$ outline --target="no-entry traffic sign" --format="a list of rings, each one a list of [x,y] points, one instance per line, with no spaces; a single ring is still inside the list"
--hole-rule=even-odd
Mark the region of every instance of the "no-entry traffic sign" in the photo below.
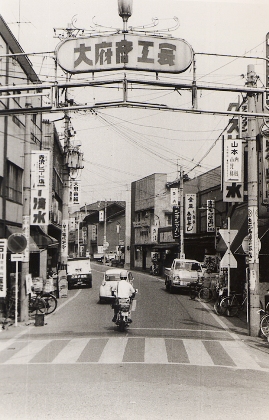
[[[9,250],[14,253],[20,253],[24,251],[27,245],[27,240],[24,234],[20,233],[12,233],[8,238],[7,245]]]

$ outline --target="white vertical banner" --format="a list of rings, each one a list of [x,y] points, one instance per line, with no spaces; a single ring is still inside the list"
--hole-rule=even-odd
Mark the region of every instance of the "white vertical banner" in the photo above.
[[[158,227],[154,225],[152,226],[151,227],[151,241],[156,243],[157,241],[158,243]]]
[[[207,200],[207,232],[215,232],[215,200]]]
[[[241,139],[236,138],[234,139],[228,138],[224,140],[223,180],[223,201],[228,202],[242,202],[244,198],[243,183],[243,144]]]
[[[170,191],[171,205],[173,206],[177,206],[179,201],[179,193],[178,188],[171,188]]]
[[[196,211],[196,194],[185,194],[185,233],[189,234],[192,233],[196,233],[197,228]]]
[[[76,205],[80,205],[81,199],[81,180],[70,180],[69,183],[69,205],[72,206]]]
[[[258,263],[259,261],[260,243],[259,239],[255,233],[259,232],[258,231],[258,226],[254,224],[256,224],[258,220],[257,214],[258,210],[257,207],[253,206],[249,206],[248,209],[248,247],[249,259],[249,263]]]
[[[63,220],[62,223],[61,240],[61,256],[64,257],[68,257],[68,220]]]
[[[104,220],[104,210],[100,210],[99,213],[99,222],[105,221]]]
[[[27,240],[27,245],[25,249],[22,254],[23,255],[22,260],[24,262],[29,262],[30,244],[30,216],[26,215],[23,216],[22,225],[22,230]]]
[[[6,297],[6,286],[7,288],[6,279],[7,275],[6,270],[7,248],[7,240],[5,239],[0,239],[0,297]]]
[[[49,225],[49,193],[50,171],[50,151],[31,151],[31,214],[30,225]]]

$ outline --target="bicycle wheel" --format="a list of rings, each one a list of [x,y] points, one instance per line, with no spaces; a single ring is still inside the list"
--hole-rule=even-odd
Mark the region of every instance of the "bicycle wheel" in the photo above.
[[[225,313],[228,317],[232,317],[238,314],[239,308],[239,304],[237,298],[234,296],[229,296],[231,297],[227,297],[223,298],[220,304],[220,307],[222,307],[223,313],[224,315]]]
[[[202,287],[199,292],[198,295],[199,300],[201,300],[203,302],[208,302],[212,300],[213,296],[212,290],[206,287]]]
[[[40,312],[45,314],[46,310],[46,303],[44,299],[42,298],[37,298],[34,304],[35,309],[36,309]]]
[[[46,314],[50,314],[54,312],[56,310],[57,306],[57,299],[52,295],[48,295],[50,296],[43,297],[44,302],[45,300],[46,308]]]
[[[264,316],[263,316],[261,320],[260,326],[262,334],[266,337],[268,337],[269,335],[269,314],[268,314]]]
[[[214,309],[218,316],[219,315],[225,315],[225,314],[227,307],[224,305],[221,306],[221,303],[224,298],[220,299],[222,300],[217,299],[214,305]]]

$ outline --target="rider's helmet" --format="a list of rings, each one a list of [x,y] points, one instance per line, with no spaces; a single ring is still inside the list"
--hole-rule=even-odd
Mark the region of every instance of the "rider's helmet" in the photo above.
[[[124,270],[120,272],[120,279],[123,280],[127,280],[128,276],[128,274],[126,270]]]

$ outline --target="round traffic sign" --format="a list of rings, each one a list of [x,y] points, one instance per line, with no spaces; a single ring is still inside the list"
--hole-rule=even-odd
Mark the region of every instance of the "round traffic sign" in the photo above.
[[[14,253],[20,253],[24,251],[27,245],[27,240],[24,234],[20,233],[12,233],[8,238],[7,245],[9,250]]]

